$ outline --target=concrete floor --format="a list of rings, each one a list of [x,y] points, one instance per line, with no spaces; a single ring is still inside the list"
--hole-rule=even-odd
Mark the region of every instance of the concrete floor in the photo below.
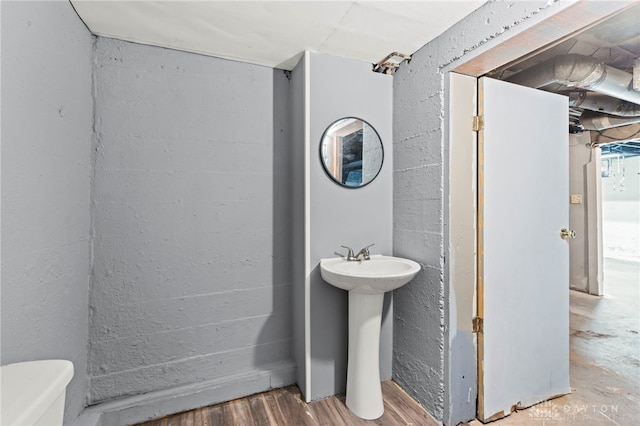
[[[580,426],[629,425],[640,426],[640,263],[613,259],[604,259],[604,284],[605,296],[597,297],[574,291],[570,293],[570,344],[571,350],[570,379],[572,393],[511,414],[507,417],[489,424],[499,426],[532,425],[573,425]],[[478,426],[483,424],[475,420],[469,425]]]

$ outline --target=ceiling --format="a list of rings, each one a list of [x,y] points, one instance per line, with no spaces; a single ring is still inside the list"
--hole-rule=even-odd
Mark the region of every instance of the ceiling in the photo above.
[[[549,46],[493,71],[487,74],[494,78],[505,79],[519,72],[552,58],[566,54],[577,54],[590,56],[612,67],[629,73],[633,73],[635,59],[640,58],[640,1],[636,5],[619,13],[556,44]],[[568,92],[568,87],[558,83],[544,87],[544,90],[555,92]]]
[[[91,32],[97,35],[202,54],[227,59],[289,70],[295,66],[305,50],[377,63],[393,52],[412,54],[483,4],[485,0],[359,1],[309,1],[305,0],[291,1],[222,1],[218,0],[198,1],[177,0],[167,1],[132,0],[69,0]],[[632,73],[635,59],[640,58],[640,1],[632,7],[600,23],[491,72],[489,76],[504,80],[519,72],[556,56],[575,53],[594,57],[610,66]],[[626,143],[621,147],[610,145],[608,149],[640,155],[640,124],[636,124],[639,131],[626,129]],[[592,141],[605,140],[617,137],[624,129],[617,127],[608,135],[603,132],[592,132]],[[554,83],[540,89],[561,93],[567,92],[569,87]],[[577,107],[570,107],[570,116],[577,124],[585,111]]]
[[[393,51],[410,55],[483,4],[486,0],[400,1],[231,1],[187,1],[183,0],[165,1],[69,0],[91,32],[97,35],[145,44],[164,47],[244,62],[289,70],[295,66],[305,50],[377,63]]]

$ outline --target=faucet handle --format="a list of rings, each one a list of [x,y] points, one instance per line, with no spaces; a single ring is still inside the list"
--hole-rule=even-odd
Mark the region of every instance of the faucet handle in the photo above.
[[[346,257],[347,261],[354,261],[356,260],[356,256],[354,254],[353,249],[345,245],[341,245],[342,248],[344,248],[348,249],[348,252]]]
[[[356,257],[357,258],[362,255],[364,260],[370,260],[370,256],[369,247],[371,247],[375,245],[375,243],[373,243],[371,244],[366,246],[360,250],[360,251]]]
[[[368,252],[369,247],[371,247],[375,245],[375,243],[373,243],[371,244],[366,246],[360,251],[364,251]]]

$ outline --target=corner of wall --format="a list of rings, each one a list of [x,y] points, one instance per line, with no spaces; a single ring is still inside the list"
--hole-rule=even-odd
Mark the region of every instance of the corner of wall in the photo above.
[[[13,255],[10,262],[3,256],[2,326],[2,359],[7,363],[42,359],[63,358],[74,362],[74,377],[67,387],[65,414],[67,421],[76,417],[83,407],[87,384],[86,377],[88,333],[89,247],[90,162],[91,114],[91,34],[79,19],[69,2],[1,2],[3,107],[2,142],[3,165],[2,174],[2,199],[13,199],[11,209],[2,211],[2,243],[12,246]]]
[[[570,6],[569,2],[488,2],[460,21],[414,54],[411,62],[402,66],[394,76],[394,244],[394,254],[421,260],[425,270],[414,281],[415,285],[406,286],[395,293],[394,356],[393,377],[437,419],[447,424],[454,424],[458,421],[454,401],[465,400],[471,406],[476,395],[468,396],[467,386],[453,387],[451,380],[460,366],[472,366],[468,361],[473,355],[473,346],[457,345],[452,327],[461,327],[450,322],[461,314],[459,290],[442,261],[455,262],[448,236],[453,224],[445,224],[451,188],[451,175],[445,158],[451,151],[450,137],[443,127],[451,125],[449,113],[445,108],[447,93],[445,74],[484,54],[504,41],[528,29]],[[417,324],[417,330],[400,325],[405,323]],[[455,357],[451,351],[457,351],[465,361]]]

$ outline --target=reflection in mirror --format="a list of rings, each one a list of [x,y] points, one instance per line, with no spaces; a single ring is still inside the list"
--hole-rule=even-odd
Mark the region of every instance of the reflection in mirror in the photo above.
[[[367,185],[377,176],[381,169],[384,155],[382,143],[378,134],[370,124],[358,118],[348,117],[336,121],[327,128],[323,135],[320,146],[320,154],[322,163],[327,174],[337,183],[344,186],[353,188]]]

